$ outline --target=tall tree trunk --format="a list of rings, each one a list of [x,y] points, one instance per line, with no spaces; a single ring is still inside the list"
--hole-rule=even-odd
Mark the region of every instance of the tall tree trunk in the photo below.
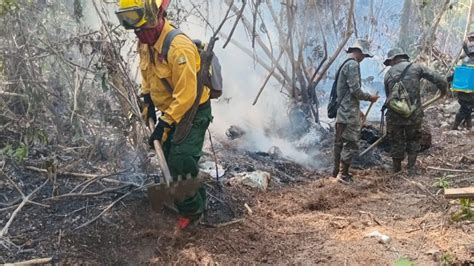
[[[474,31],[474,0],[471,0],[470,3],[470,11],[466,28],[466,34],[471,32]]]
[[[400,20],[400,30],[399,34],[398,43],[397,45],[401,48],[406,51],[408,50],[409,38],[410,38],[409,29],[409,25],[411,12],[412,0],[405,0],[404,3]]]

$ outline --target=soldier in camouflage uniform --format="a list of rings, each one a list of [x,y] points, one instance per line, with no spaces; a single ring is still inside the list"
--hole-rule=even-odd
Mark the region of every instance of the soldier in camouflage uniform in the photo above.
[[[391,142],[391,156],[393,160],[393,168],[394,172],[401,172],[401,165],[406,153],[408,158],[407,166],[409,175],[416,175],[416,170],[415,166],[418,151],[420,150],[420,145],[422,122],[424,114],[421,107],[420,82],[422,78],[426,79],[435,84],[443,96],[447,94],[447,81],[440,75],[422,65],[409,62],[409,56],[399,48],[394,48],[388,52],[387,59],[383,62],[387,66],[392,66],[385,75],[384,79],[385,91],[388,99],[390,97],[392,88],[399,79],[403,71],[409,66],[403,79],[402,82],[409,95],[410,101],[415,110],[407,119],[389,108],[386,115],[388,136]]]
[[[360,130],[361,126],[360,117],[361,113],[359,103],[362,100],[374,102],[380,97],[376,95],[371,95],[361,90],[361,80],[359,63],[363,61],[365,57],[373,57],[369,51],[370,43],[366,40],[357,40],[354,45],[347,50],[348,56],[348,60],[340,67],[340,71],[337,82],[337,102],[340,103],[337,113],[336,120],[336,134],[334,148],[334,158],[335,162],[333,176],[337,176],[338,181],[346,184],[352,182],[352,177],[349,173],[349,169],[352,162],[352,158],[358,153],[359,148]]]
[[[458,92],[457,94],[459,105],[460,103],[460,109],[456,115],[454,123],[452,127],[453,130],[458,130],[459,125],[464,121],[465,126],[470,131],[472,127],[472,113],[474,105],[474,93]],[[463,61],[463,65],[474,66],[474,32],[471,32],[468,36],[468,40],[464,43],[463,47],[466,57]]]

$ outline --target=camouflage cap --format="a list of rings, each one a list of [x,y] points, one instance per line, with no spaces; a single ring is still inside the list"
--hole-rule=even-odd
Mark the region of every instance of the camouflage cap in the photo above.
[[[361,51],[366,57],[373,57],[373,56],[370,52],[370,44],[368,40],[362,39],[357,39],[352,46],[349,46],[347,51],[348,53],[353,49],[357,49]]]
[[[392,49],[388,52],[387,57],[384,62],[384,65],[388,66],[393,59],[398,56],[403,56],[407,59],[409,59],[409,56],[400,48],[397,47]]]

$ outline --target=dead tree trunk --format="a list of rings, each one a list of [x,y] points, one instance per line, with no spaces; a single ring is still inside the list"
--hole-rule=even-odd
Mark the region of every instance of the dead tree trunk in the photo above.
[[[410,21],[412,4],[412,0],[405,0],[404,3],[400,20],[400,26],[398,46],[404,50],[405,51],[409,50],[408,49],[409,40],[410,34],[409,25]]]

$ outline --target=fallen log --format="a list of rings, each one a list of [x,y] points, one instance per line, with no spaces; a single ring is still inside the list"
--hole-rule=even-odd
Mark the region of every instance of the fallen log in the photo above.
[[[34,259],[26,261],[11,263],[6,263],[5,266],[9,266],[24,265],[31,265],[44,264],[49,263],[52,261],[52,257],[48,258],[46,258]]]
[[[462,188],[457,188],[445,189],[444,192],[445,198],[450,199],[456,199],[465,198],[474,199],[474,187],[466,187]]]
[[[448,172],[463,173],[474,173],[474,170],[470,170],[466,169],[468,170],[458,169],[451,169],[435,167],[427,167],[428,170],[432,170]]]

